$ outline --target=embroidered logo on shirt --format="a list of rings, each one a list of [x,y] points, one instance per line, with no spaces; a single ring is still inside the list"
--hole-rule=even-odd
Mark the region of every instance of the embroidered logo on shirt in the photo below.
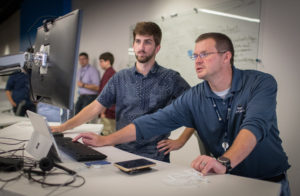
[[[243,106],[239,105],[239,107],[238,105],[235,113],[244,113],[245,112],[245,108],[244,110]]]

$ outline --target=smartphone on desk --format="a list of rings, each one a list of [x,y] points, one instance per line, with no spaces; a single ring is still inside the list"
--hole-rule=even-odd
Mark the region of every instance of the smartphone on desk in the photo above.
[[[144,171],[151,170],[151,167],[155,166],[157,164],[153,162],[145,159],[135,159],[133,160],[118,162],[114,163],[114,165],[122,171],[127,173],[130,174],[136,173]]]

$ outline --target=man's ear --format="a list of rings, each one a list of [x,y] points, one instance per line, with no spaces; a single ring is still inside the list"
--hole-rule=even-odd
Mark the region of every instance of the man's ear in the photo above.
[[[224,53],[225,58],[224,59],[224,63],[227,63],[225,64],[230,63],[230,61],[232,57],[232,53],[229,51],[228,51]]]
[[[156,46],[155,53],[156,55],[158,53],[161,47],[161,45],[157,45],[159,46]]]

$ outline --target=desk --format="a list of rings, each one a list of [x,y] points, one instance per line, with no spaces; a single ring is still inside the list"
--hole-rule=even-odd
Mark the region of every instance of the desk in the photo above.
[[[29,119],[26,117],[21,117],[7,114],[1,113],[0,114],[0,127],[4,127],[14,124],[18,122],[24,121],[28,121],[29,123]]]
[[[231,175],[213,175],[207,176],[208,182],[200,182],[195,185],[178,185],[176,186],[165,183],[165,179],[171,174],[182,172],[191,168],[157,161],[155,161],[157,164],[151,172],[131,176],[124,173],[112,165],[106,165],[100,168],[87,168],[81,163],[71,161],[62,164],[76,171],[86,179],[86,184],[79,188],[62,187],[58,188],[52,187],[42,188],[38,183],[30,183],[23,177],[17,181],[11,182],[6,185],[4,190],[26,195],[44,195],[51,193],[50,195],[102,195],[107,196],[111,195],[115,196],[119,195],[132,196],[152,196],[161,195],[165,196],[169,195],[176,196],[189,195],[187,196],[200,195],[206,195],[204,196],[217,195],[227,196],[238,195],[248,196],[257,195],[272,196],[279,195],[280,188],[280,184],[263,181]],[[5,137],[12,137],[20,139],[29,139],[33,128],[26,122],[21,122],[0,130],[0,136]],[[108,155],[107,161],[112,162],[122,161],[141,157],[136,155],[123,151],[113,147],[98,147],[94,149]],[[0,173],[2,178],[11,176],[14,174]],[[7,146],[1,145],[1,148],[14,148],[11,146]],[[72,137],[77,134],[73,132],[68,135]],[[56,177],[55,182],[59,181],[59,177]],[[0,182],[0,186],[2,186],[3,182]]]

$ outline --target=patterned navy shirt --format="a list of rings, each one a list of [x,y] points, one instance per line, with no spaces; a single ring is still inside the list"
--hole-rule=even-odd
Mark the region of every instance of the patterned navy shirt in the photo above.
[[[186,90],[190,88],[189,84],[182,78],[178,72],[162,67],[156,63],[145,77],[137,71],[135,65],[131,68],[122,70],[117,73],[110,79],[97,99],[104,107],[108,108],[115,104],[116,104],[116,115],[117,131],[129,124],[135,119],[141,116],[155,112],[159,109],[165,107],[182,94]],[[137,142],[133,142],[117,145],[116,147],[126,151],[150,158],[165,161],[169,161],[169,155],[165,156],[162,152],[158,152],[156,146],[159,141],[168,137],[169,133],[164,135],[158,136],[145,140]]]

